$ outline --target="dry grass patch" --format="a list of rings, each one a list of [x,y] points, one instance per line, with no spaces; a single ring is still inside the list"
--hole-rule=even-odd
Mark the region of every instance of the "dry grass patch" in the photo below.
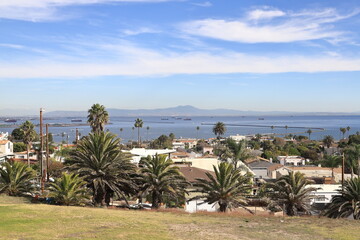
[[[47,239],[121,239],[149,240],[174,239],[224,239],[289,239],[293,240],[320,239],[331,239],[358,240],[360,235],[360,225],[359,221],[343,220],[335,220],[326,218],[306,217],[283,218],[279,217],[245,216],[239,213],[222,214],[218,213],[209,213],[189,214],[178,211],[138,211],[74,207],[67,207],[36,204],[17,203],[18,199],[4,203],[4,198],[0,196],[0,239],[32,239],[36,240]]]

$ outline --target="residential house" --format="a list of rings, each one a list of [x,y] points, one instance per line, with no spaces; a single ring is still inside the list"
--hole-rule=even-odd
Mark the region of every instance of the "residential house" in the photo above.
[[[188,200],[185,205],[185,211],[191,213],[200,211],[204,211],[213,212],[217,211],[219,207],[218,204],[211,204],[205,203],[201,200],[193,200],[189,201],[192,198],[198,195],[199,193],[190,192],[193,188],[190,188],[189,191],[190,193],[187,197]],[[209,173],[214,176],[214,172],[194,167],[183,165],[178,168],[187,181],[193,184],[194,183],[196,182],[196,179],[206,179],[208,180],[206,173]]]
[[[194,167],[205,170],[206,171],[213,171],[213,166],[217,166],[220,162],[217,157],[188,157],[186,158],[172,158],[172,162],[173,161],[175,165],[184,166],[189,166]]]
[[[150,156],[152,157],[156,155],[168,155],[169,159],[170,158],[170,154],[176,152],[175,150],[169,149],[152,149],[138,148],[134,148],[130,150],[122,150],[123,152],[127,152],[131,154],[132,156],[132,162],[136,164],[137,164],[140,162],[141,158]]]
[[[268,169],[268,174],[269,178],[276,179],[289,174],[289,172],[299,172],[304,174],[306,178],[310,178],[317,179],[315,178],[323,179],[323,182],[331,183],[332,174],[332,170],[333,169],[324,167],[318,166],[285,166],[279,165],[277,166],[270,166]],[[340,168],[333,168],[334,174],[334,182],[340,182],[342,178],[342,169]],[[344,178],[347,179],[351,177],[351,175],[349,174],[344,174]]]
[[[272,166],[277,164],[272,163],[272,161],[262,158],[259,157],[246,161],[247,166],[250,168],[255,175],[255,178],[265,179],[269,179],[268,174],[268,169],[271,165]]]
[[[280,164],[285,165],[291,165],[296,166],[305,165],[305,158],[304,158],[300,156],[278,156],[277,158],[280,163]]]
[[[13,143],[11,141],[7,140],[0,140],[0,162],[4,162],[5,160],[10,158],[13,157]]]

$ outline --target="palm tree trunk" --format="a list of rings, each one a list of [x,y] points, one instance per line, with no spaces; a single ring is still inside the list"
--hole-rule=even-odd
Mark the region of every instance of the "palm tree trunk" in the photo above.
[[[227,204],[225,203],[220,204],[219,202],[220,210],[219,208],[220,212],[226,212],[227,206]]]
[[[152,197],[152,209],[158,209],[159,207],[159,200],[158,195],[155,190],[154,192],[153,190]]]
[[[140,128],[138,126],[138,145],[140,148]]]
[[[30,166],[29,152],[30,150],[29,149],[29,142],[27,145],[27,160],[29,168]]]

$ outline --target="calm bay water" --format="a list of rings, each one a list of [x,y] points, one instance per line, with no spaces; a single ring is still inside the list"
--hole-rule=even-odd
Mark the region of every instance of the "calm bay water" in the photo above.
[[[177,138],[209,138],[214,137],[211,125],[201,125],[205,123],[211,124],[219,121],[224,122],[227,126],[227,130],[225,136],[240,134],[240,135],[273,133],[278,134],[292,133],[299,135],[309,135],[305,133],[310,127],[312,130],[311,139],[321,139],[326,135],[331,135],[336,139],[340,139],[342,135],[339,130],[340,127],[344,127],[351,126],[350,135],[360,131],[360,116],[266,116],[262,117],[254,116],[247,116],[245,117],[191,117],[191,120],[184,120],[185,117],[180,118],[166,117],[167,121],[160,117],[141,117],[144,123],[143,127],[140,131],[142,140],[152,139],[156,138],[162,134],[167,134],[174,133]],[[123,138],[123,142],[137,139],[137,129],[132,130],[134,123],[135,117],[111,117],[111,123],[105,128]],[[66,136],[62,138],[61,133],[67,133],[64,135],[69,135],[69,142],[75,141],[75,127],[50,127],[49,131],[54,134],[54,140],[57,142],[66,141]],[[71,118],[55,118],[44,120],[44,123],[71,123]],[[82,136],[88,134],[90,130],[90,126],[77,126]],[[14,128],[10,123],[8,127],[0,127],[0,131],[11,133]],[[18,120],[17,124],[21,124],[26,119]],[[86,123],[87,118],[76,118],[81,120]],[[39,120],[33,120],[34,124],[38,124]],[[235,125],[252,125],[250,126],[233,126]],[[196,128],[197,126],[201,127],[197,132]],[[323,131],[316,128],[323,128]],[[263,117],[263,121],[258,119]],[[288,129],[283,128],[288,125]],[[151,128],[146,131],[146,127]],[[274,129],[270,128],[274,125]],[[122,127],[122,132],[119,131]]]

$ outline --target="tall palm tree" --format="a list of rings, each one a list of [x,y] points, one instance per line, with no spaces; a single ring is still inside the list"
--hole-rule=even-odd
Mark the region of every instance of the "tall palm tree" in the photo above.
[[[334,168],[340,167],[338,166],[341,165],[342,160],[340,156],[334,156],[336,155],[331,156],[327,155],[323,161],[322,162],[322,163],[324,167],[328,167],[331,168],[332,172],[332,178],[334,181]]]
[[[226,130],[225,124],[222,122],[218,122],[214,125],[213,130],[213,132],[217,137],[219,140],[221,136],[225,134]]]
[[[152,209],[158,209],[165,197],[175,199],[183,197],[185,193],[185,189],[189,184],[179,171],[178,167],[171,165],[174,163],[165,155],[157,155],[150,157],[142,161],[143,168],[140,169],[142,186],[139,188],[143,190],[141,194],[143,196],[150,195],[152,200]]]
[[[343,135],[343,139],[345,139],[345,134],[347,130],[346,128],[340,128],[340,131]]]
[[[341,218],[345,217],[346,218],[352,215],[354,219],[360,220],[360,178],[357,177],[352,179],[346,180],[342,189],[338,190],[340,194],[333,197],[330,204],[327,206],[327,210],[325,211],[325,215],[331,218]]]
[[[147,142],[149,139],[149,135],[148,137],[150,128],[149,126],[146,127],[147,133]]]
[[[274,134],[274,130],[275,126],[272,125],[271,127],[272,131],[273,136]]]
[[[81,178],[77,175],[73,173],[63,173],[60,179],[56,179],[54,183],[50,183],[49,189],[51,193],[50,195],[54,198],[57,203],[61,205],[77,205],[85,203],[85,201],[89,199],[88,190],[87,192],[86,185],[87,183]]]
[[[121,128],[119,129],[120,133],[121,135],[123,131],[123,128]]]
[[[32,143],[36,138],[37,134],[35,130],[35,127],[33,123],[29,121],[26,121],[22,124],[21,124],[19,128],[23,135],[23,141],[27,146],[27,158],[28,166],[30,166],[30,161],[29,156],[30,148],[32,144]]]
[[[133,143],[134,137],[134,133],[135,127],[132,127],[132,133],[131,146]]]
[[[288,130],[288,126],[286,125],[285,124],[286,134],[287,136]]]
[[[251,188],[250,179],[246,176],[241,175],[239,170],[234,169],[232,165],[226,162],[223,162],[218,165],[218,167],[214,166],[215,177],[207,171],[206,175],[208,179],[196,179],[196,183],[193,185],[197,188],[193,192],[198,192],[202,194],[191,199],[198,199],[202,200],[206,203],[211,204],[218,203],[220,207],[220,212],[226,212],[227,209],[230,208],[242,207],[246,209],[245,206],[247,202],[246,196],[250,194]]]
[[[229,148],[232,153],[230,158],[233,165],[234,169],[238,169],[239,167],[238,163],[241,161],[243,162],[251,157],[249,152],[246,146],[246,141],[241,141],[238,143],[231,139],[228,139],[226,142],[226,146]]]
[[[90,125],[92,129],[92,132],[100,132],[104,131],[104,127],[107,122],[108,124],[109,119],[109,115],[104,106],[97,103],[98,104],[93,104],[89,110],[88,111],[88,122]]]
[[[352,169],[351,174],[353,178],[353,173],[357,166],[357,170],[358,176],[360,173],[360,145],[358,144],[354,144],[344,150],[346,155],[347,155],[348,165],[348,166]]]
[[[322,141],[324,145],[328,148],[332,147],[331,146],[334,142],[334,138],[330,135],[326,135],[323,139]]]
[[[348,125],[346,129],[348,133],[348,136],[351,134],[349,133],[351,129],[350,125],[349,127]]]
[[[134,127],[138,129],[138,146],[140,146],[140,128],[144,127],[143,126],[143,122],[142,119],[137,118],[135,121],[134,126]]]
[[[25,195],[33,190],[34,190],[34,185],[32,181],[35,179],[36,175],[35,171],[29,167],[25,164],[20,162],[5,162],[0,165],[0,193],[5,193],[11,196],[20,196]]]
[[[305,187],[311,183],[311,182],[305,179],[304,175],[299,172],[290,172],[289,175],[283,176],[274,183],[268,183],[267,186],[268,191],[267,194],[272,201],[270,205],[274,205],[278,207],[286,206],[284,210],[287,215],[292,216],[296,215],[300,212],[304,212],[309,213],[310,207],[310,202],[311,192],[316,191],[318,188],[309,187]]]
[[[311,139],[312,130],[310,129],[308,129],[306,133],[309,135],[309,139]]]
[[[199,137],[199,133],[198,135],[200,128],[199,126],[196,127],[197,133],[197,140]]]
[[[87,182],[89,187],[93,190],[93,201],[95,205],[109,205],[111,197],[115,194],[119,197],[124,198],[132,190],[133,186],[130,176],[134,171],[134,165],[130,163],[129,156],[122,153],[119,147],[119,139],[116,139],[114,135],[109,132],[94,132],[96,133],[91,133],[80,141],[76,150],[72,152],[70,157],[65,162],[68,169],[75,172]]]

